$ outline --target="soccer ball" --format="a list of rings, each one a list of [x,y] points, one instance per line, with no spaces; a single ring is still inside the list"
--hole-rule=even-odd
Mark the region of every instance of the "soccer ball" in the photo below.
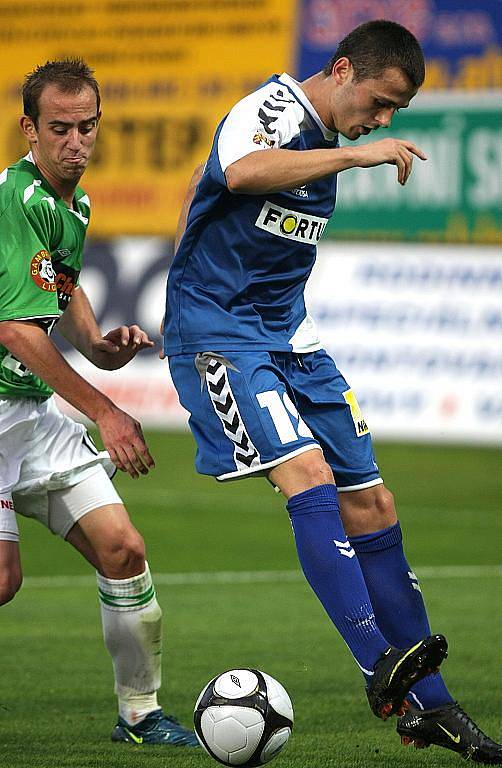
[[[194,711],[195,732],[201,745],[210,756],[227,766],[258,766],[267,762],[277,755],[287,743],[293,727],[293,710],[289,695],[281,684],[270,676],[256,669],[233,669],[217,676],[206,685],[197,699]]]

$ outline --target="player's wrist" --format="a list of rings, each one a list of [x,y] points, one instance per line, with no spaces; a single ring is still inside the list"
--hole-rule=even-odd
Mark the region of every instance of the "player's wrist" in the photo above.
[[[364,167],[364,146],[347,146],[342,148],[341,153],[342,151],[344,156],[345,162],[345,169],[357,167]]]
[[[105,420],[113,415],[117,408],[113,402],[105,395],[97,390],[95,390],[96,395],[93,399],[92,404],[86,414],[98,427]]]

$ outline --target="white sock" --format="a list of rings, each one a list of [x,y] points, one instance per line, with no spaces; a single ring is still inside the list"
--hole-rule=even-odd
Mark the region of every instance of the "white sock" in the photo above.
[[[150,571],[146,562],[144,573],[131,578],[120,580],[106,578],[97,572],[98,591],[100,603],[104,638],[105,644],[112,658],[115,677],[115,692],[118,698],[120,716],[131,725],[139,723],[151,712],[159,708],[157,700],[157,692],[161,683],[161,668],[162,636],[161,629],[162,611],[157,601]]]

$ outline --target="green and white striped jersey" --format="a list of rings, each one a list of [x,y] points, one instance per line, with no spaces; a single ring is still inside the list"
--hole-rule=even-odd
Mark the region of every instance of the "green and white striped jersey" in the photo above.
[[[74,197],[73,208],[69,208],[41,174],[30,153],[17,163],[0,173],[0,320],[31,320],[38,323],[49,334],[69,302],[80,273],[84,240],[89,219],[89,199],[81,188],[77,187]],[[49,397],[52,393],[51,388],[28,370],[0,344],[0,397]]]

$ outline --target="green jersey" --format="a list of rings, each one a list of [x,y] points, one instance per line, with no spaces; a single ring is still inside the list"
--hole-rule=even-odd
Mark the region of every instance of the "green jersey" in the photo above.
[[[84,240],[89,219],[89,199],[81,188],[77,187],[72,208],[68,207],[40,173],[30,153],[17,163],[0,173],[0,320],[28,320],[36,322],[49,334],[69,302],[80,273]],[[0,344],[0,398],[25,397],[49,397],[53,390],[24,366],[4,347]]]

